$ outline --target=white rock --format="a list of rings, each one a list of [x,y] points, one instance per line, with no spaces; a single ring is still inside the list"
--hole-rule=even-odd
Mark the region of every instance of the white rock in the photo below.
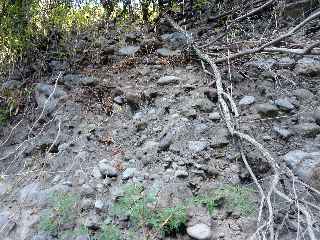
[[[253,96],[245,96],[239,101],[239,105],[241,106],[250,105],[254,103],[255,101],[255,97]]]
[[[175,173],[175,177],[178,178],[184,178],[188,177],[188,172],[183,170],[177,170]]]
[[[100,161],[98,165],[100,172],[104,175],[105,175],[109,177],[117,177],[118,175],[118,173],[116,169],[112,166],[111,167],[111,163],[107,160],[103,160],[101,161]]]
[[[211,230],[206,224],[200,223],[193,226],[187,228],[187,234],[191,237],[198,240],[205,240],[210,239],[210,238],[212,234]]]
[[[119,54],[122,55],[127,56],[131,56],[137,53],[140,49],[140,47],[138,46],[127,46],[129,47],[124,47],[120,49],[119,50]]]
[[[137,170],[136,168],[127,168],[122,174],[122,178],[123,180],[127,180],[133,177],[135,174]]]
[[[98,167],[94,167],[92,171],[92,176],[97,179],[103,179],[103,175],[100,171]]]
[[[220,120],[221,119],[220,114],[219,112],[214,112],[209,114],[209,119],[214,120]]]
[[[191,151],[196,153],[206,149],[209,145],[207,141],[189,141],[188,147],[190,151]]]
[[[95,205],[94,205],[96,209],[100,209],[99,210],[103,209],[104,205],[104,204],[102,200],[96,200],[95,203]]]

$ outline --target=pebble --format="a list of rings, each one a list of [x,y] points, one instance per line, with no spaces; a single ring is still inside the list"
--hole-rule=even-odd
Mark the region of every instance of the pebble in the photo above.
[[[108,161],[109,160],[104,160],[100,161],[98,165],[100,172],[104,175],[108,177],[117,177],[118,175],[118,173],[116,169],[112,166],[110,164]]]
[[[80,191],[81,196],[90,197],[94,196],[95,194],[95,192],[93,188],[88,184],[85,184],[81,186]]]
[[[278,99],[274,101],[274,104],[280,108],[281,110],[286,111],[291,111],[295,108],[293,104],[286,98],[282,98],[284,99]]]
[[[131,56],[136,54],[140,49],[140,47],[138,46],[127,46],[129,47],[124,47],[119,49],[119,54],[125,56]]]
[[[245,106],[253,104],[255,101],[255,97],[253,96],[245,96],[239,101],[239,105],[241,106]]]
[[[275,65],[280,68],[292,68],[295,64],[295,60],[291,58],[287,57],[285,57],[280,59],[279,59]]]
[[[84,210],[87,210],[93,207],[93,201],[91,199],[85,198],[81,200],[80,204],[80,208]]]
[[[306,89],[300,88],[302,89],[297,89],[292,91],[293,96],[297,97],[298,99],[303,100],[310,99],[314,97],[314,94],[308,90]]]
[[[88,85],[92,85],[96,84],[99,80],[96,78],[84,75],[78,74],[68,74],[64,76],[61,81],[67,86],[71,88],[76,86],[83,85],[87,86]]]
[[[92,171],[92,176],[96,179],[102,179],[105,177],[103,175],[100,171],[98,167],[94,167]]]
[[[96,209],[102,210],[104,207],[104,202],[101,200],[96,200],[94,206]]]
[[[295,68],[295,72],[299,73],[297,74],[312,76],[319,74],[320,70],[320,61],[315,58],[309,57],[304,57],[298,61]]]
[[[163,76],[165,77],[161,77],[157,82],[157,84],[162,86],[165,85],[174,84],[178,84],[182,79],[178,77],[174,76]]]
[[[267,103],[263,103],[265,104],[260,104],[256,105],[256,109],[258,113],[259,114],[263,116],[264,117],[274,117],[278,115],[279,111],[278,107],[274,105]]]
[[[124,102],[124,98],[121,96],[117,96],[114,98],[114,102],[120,105],[122,105]]]
[[[192,106],[193,107],[200,110],[201,112],[210,113],[214,110],[215,106],[215,104],[214,104],[209,100],[205,98],[200,98],[193,100],[191,104]]]
[[[320,125],[320,108],[318,108],[313,114],[313,118],[314,118],[316,123],[319,125]]]
[[[188,146],[189,150],[195,153],[201,152],[202,151],[206,149],[209,145],[210,144],[206,141],[189,141]]]
[[[284,139],[288,139],[289,137],[293,136],[293,132],[289,130],[279,127],[275,126],[276,127],[273,127],[274,132],[282,138]]]
[[[194,239],[201,240],[207,240],[211,238],[212,234],[211,230],[206,224],[200,223],[193,226],[187,228],[187,234]]]
[[[320,152],[318,151],[307,152],[302,150],[293,150],[284,155],[284,159],[289,167],[293,170],[294,173],[304,181],[312,186],[317,189],[320,190],[320,175],[319,177],[320,171]]]
[[[31,240],[54,240],[54,238],[48,233],[40,233],[36,234],[35,236],[33,236]]]
[[[175,177],[178,178],[184,178],[188,177],[188,172],[184,170],[177,170],[175,173]]]
[[[15,80],[8,80],[10,81],[6,81],[2,84],[1,89],[11,90],[21,87],[23,83],[19,81]]]
[[[219,112],[214,112],[209,114],[209,119],[215,121],[220,120],[221,119],[220,114]]]
[[[95,230],[97,230],[101,227],[100,226],[99,220],[97,216],[92,214],[92,215],[89,216],[85,219],[84,226],[90,229]]]
[[[320,126],[319,126],[315,123],[302,123],[295,126],[294,127],[295,131],[300,135],[306,137],[316,137],[316,135],[320,134]]]
[[[35,205],[39,206],[39,205],[43,206],[47,204],[48,198],[47,194],[45,191],[41,191],[39,182],[35,182],[28,185],[27,185],[20,190],[18,194],[18,202],[24,204],[28,204]]]
[[[78,236],[74,239],[77,240],[90,240],[90,237],[87,235],[81,235],[79,236]]]
[[[181,51],[179,50],[171,50],[167,48],[161,48],[156,50],[157,54],[158,54],[163,57],[168,57],[177,56],[181,55]]]
[[[122,180],[127,180],[135,176],[135,175],[137,171],[137,169],[135,168],[127,168],[122,174]]]

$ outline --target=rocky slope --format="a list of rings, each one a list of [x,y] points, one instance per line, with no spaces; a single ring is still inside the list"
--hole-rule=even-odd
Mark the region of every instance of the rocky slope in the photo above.
[[[132,184],[142,184],[145,192],[157,189],[157,205],[163,208],[172,206],[194,196],[204,196],[213,189],[228,185],[243,185],[254,189],[250,175],[242,163],[238,147],[230,136],[220,115],[217,103],[217,92],[211,85],[213,78],[204,72],[201,66],[196,60],[184,55],[181,48],[185,43],[184,35],[175,32],[162,35],[157,39],[154,35],[143,37],[136,33],[126,35],[126,47],[119,48],[106,37],[99,38],[100,57],[104,59],[104,65],[97,68],[88,65],[80,71],[70,71],[66,63],[54,60],[49,61],[50,77],[34,80],[34,101],[38,107],[24,117],[13,121],[5,127],[1,128],[0,167],[3,178],[0,184],[1,209],[0,214],[1,239],[9,240],[20,239],[46,240],[57,239],[57,235],[39,230],[42,215],[52,207],[51,194],[69,191],[79,197],[77,204],[79,211],[76,221],[64,226],[63,231],[76,229],[80,226],[84,226],[94,233],[100,229],[106,221],[119,226],[126,239],[135,239],[127,233],[133,228],[129,219],[110,215],[112,207],[123,194],[123,187]],[[241,130],[251,135],[268,149],[281,165],[289,167],[304,181],[320,191],[320,56],[308,56],[298,57],[274,55],[254,57],[246,62],[220,66],[225,84],[230,90],[241,112],[240,123]],[[220,199],[216,213],[211,215],[202,204],[189,206],[185,229],[169,236],[151,235],[150,239],[246,239],[255,232],[256,222],[255,214],[246,215],[236,208],[227,208],[223,203],[226,199]],[[271,173],[269,165],[253,147],[245,145],[248,160],[259,179],[268,179]],[[280,239],[293,239],[297,230],[295,222],[297,215],[291,211],[280,234]],[[1,85],[3,90],[20,84],[18,80],[9,79]],[[259,199],[253,191],[252,196],[251,208],[258,209]],[[281,223],[281,214],[285,215],[290,206],[279,206],[279,227]],[[146,233],[140,228],[135,235],[136,240],[144,238]],[[64,239],[90,239],[84,233]]]

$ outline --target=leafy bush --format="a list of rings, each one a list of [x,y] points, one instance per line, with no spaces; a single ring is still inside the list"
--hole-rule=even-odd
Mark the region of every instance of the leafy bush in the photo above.
[[[71,30],[82,31],[91,26],[102,19],[104,15],[104,9],[94,4],[86,4],[79,8],[75,8],[69,5],[62,3],[51,5],[46,2],[38,0],[32,0],[28,1],[28,4],[22,4],[23,1],[16,1],[12,3],[8,0],[1,0],[2,6],[0,20],[0,62],[3,64],[10,64],[17,60],[18,57],[23,55],[30,48],[36,48],[40,46],[45,49],[47,48],[40,45],[48,44],[48,39],[53,30],[55,30],[62,34],[61,38],[67,38]]]

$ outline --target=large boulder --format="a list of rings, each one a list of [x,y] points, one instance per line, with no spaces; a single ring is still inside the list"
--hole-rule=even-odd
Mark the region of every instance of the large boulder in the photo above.
[[[119,55],[126,56],[132,56],[136,54],[140,49],[140,47],[138,46],[129,46],[121,48],[119,50]]]
[[[274,117],[278,115],[279,113],[279,108],[276,106],[272,104],[266,103],[262,104],[257,104],[255,107],[257,112],[263,117]]]
[[[56,110],[59,102],[66,94],[61,88],[57,86],[56,88],[52,85],[50,85],[42,83],[38,83],[35,87],[35,98],[39,108],[42,110],[43,108],[45,113],[49,114]]]
[[[295,175],[299,177],[304,181],[312,186],[317,189],[320,190],[320,151],[313,151],[309,152],[301,150],[293,150],[284,155],[284,159],[289,167],[291,168]]]
[[[298,61],[296,66],[295,68],[295,72],[299,73],[297,74],[312,76],[316,76],[320,75],[320,60],[316,58],[310,57],[304,57]]]
[[[48,200],[48,193],[40,188],[40,184],[38,182],[34,182],[34,183],[29,184],[24,187],[19,191],[18,196],[18,201],[20,204],[24,204],[34,206],[44,206],[47,204]]]
[[[165,34],[161,35],[161,39],[169,46],[174,49],[181,48],[188,45],[192,43],[193,41],[192,33],[188,32],[173,32],[175,33]]]
[[[319,133],[320,135],[320,126],[315,123],[301,123],[299,124],[294,126],[294,129],[296,132],[298,134],[305,137],[316,137]]]

